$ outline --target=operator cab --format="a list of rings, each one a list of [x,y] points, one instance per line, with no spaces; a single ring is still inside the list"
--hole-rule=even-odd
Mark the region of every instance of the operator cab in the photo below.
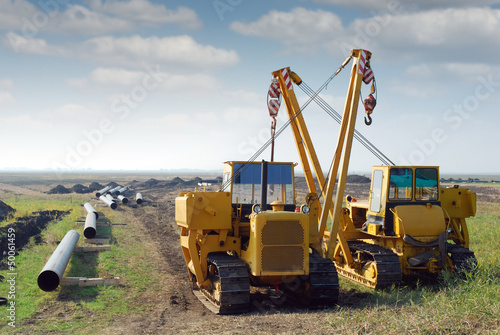
[[[223,192],[231,192],[233,210],[237,213],[242,212],[240,217],[242,221],[248,221],[248,216],[252,211],[252,206],[256,204],[260,204],[263,211],[271,209],[271,203],[278,201],[284,204],[284,211],[295,211],[294,163],[288,162],[253,162],[231,161],[224,164],[223,181]],[[262,175],[267,172],[267,180],[263,180]],[[266,192],[262,192],[264,183]]]
[[[383,228],[385,235],[389,236],[394,235],[393,226],[393,214],[392,210],[397,206],[402,205],[425,205],[430,203],[432,205],[440,205],[439,176],[439,168],[435,166],[373,166],[371,189],[366,217],[367,223],[378,224]]]

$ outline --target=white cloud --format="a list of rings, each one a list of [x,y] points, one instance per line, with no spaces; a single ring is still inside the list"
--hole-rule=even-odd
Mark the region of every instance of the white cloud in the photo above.
[[[67,54],[64,48],[57,46],[49,45],[44,39],[28,38],[20,35],[13,32],[8,32],[3,39],[3,43],[7,48],[12,49],[15,53],[19,52],[23,53],[49,56],[66,56]]]
[[[313,52],[318,50],[325,38],[330,39],[339,34],[343,34],[343,29],[340,17],[333,13],[321,10],[313,11],[298,7],[289,12],[281,12],[273,10],[256,21],[251,23],[234,22],[229,26],[234,31],[244,35],[255,36],[267,39],[276,40],[284,44],[289,51]]]
[[[178,7],[177,10],[172,10],[168,9],[163,5],[155,4],[145,0],[131,0],[127,2],[111,0],[103,3],[101,0],[94,0],[89,3],[91,8],[99,12],[112,14],[119,17],[135,21],[142,22],[147,25],[158,24],[165,24],[172,23],[188,29],[197,29],[202,27],[202,22],[194,11],[186,7]]]
[[[99,35],[120,32],[129,32],[142,27],[157,27],[167,24],[174,24],[187,29],[197,29],[202,26],[202,22],[194,11],[185,7],[179,7],[175,10],[168,9],[162,4],[155,4],[146,0],[114,1],[106,1],[94,0],[90,1],[90,7],[69,3],[65,8],[57,1],[38,1],[38,7],[26,0],[0,0],[0,29],[20,32],[25,37],[35,37],[40,31],[59,34]]]
[[[448,0],[421,0],[417,2],[405,1],[406,0],[383,1],[347,0],[313,0],[314,3],[323,4],[327,4],[341,7],[362,9],[367,10],[383,10],[388,8],[388,6],[398,6],[402,7],[406,10],[411,9],[425,9],[451,7],[458,8],[476,6],[486,6],[494,4],[498,4],[498,0],[476,0],[473,4],[468,0],[455,0],[451,2]]]
[[[7,89],[13,88],[14,86],[14,84],[12,80],[8,79],[3,79],[1,80],[0,81],[0,88]]]
[[[116,91],[116,90],[125,91],[136,85],[144,85],[144,80],[147,80],[146,84],[151,84],[150,72],[144,71],[132,71],[121,68],[99,68],[91,72],[88,77],[80,78],[70,78],[65,81],[70,86],[78,89],[99,88],[100,90],[104,89]],[[162,81],[157,89],[169,92],[186,92],[191,95],[193,90],[213,91],[222,86],[217,79],[209,75],[201,73],[189,74],[175,74],[164,72],[160,70],[159,75]]]
[[[190,72],[197,71],[209,71],[218,68],[234,66],[241,61],[236,51],[217,48],[211,45],[204,45],[197,42],[190,36],[186,35],[166,37],[142,37],[138,35],[127,37],[121,37],[105,36],[93,38],[77,44],[64,46],[48,44],[45,39],[26,38],[10,31],[4,38],[4,45],[18,52],[32,54],[63,57],[82,60],[94,63],[117,66],[123,66],[133,68],[143,68],[152,64],[158,64],[165,68],[172,70],[186,71]],[[78,85],[77,81],[71,84]]]
[[[176,66],[182,66],[193,67],[199,69],[207,69],[231,66],[235,65],[240,61],[238,54],[233,50],[229,50],[219,49],[210,45],[203,45],[198,43],[190,36],[186,35],[160,38],[155,36],[146,38],[136,35],[135,36],[118,38],[110,36],[98,37],[89,40],[84,43],[82,47],[82,52],[87,52],[89,60],[97,58],[102,63],[110,63],[131,66],[144,66],[148,64],[170,64]]]
[[[12,103],[16,102],[16,100],[10,93],[6,92],[0,91],[0,103]]]
[[[356,19],[347,26],[342,25],[340,18],[335,14],[322,10],[313,11],[302,8],[296,8],[289,12],[272,11],[252,23],[235,22],[231,24],[231,29],[243,35],[248,35],[278,41],[287,52],[317,53],[322,50],[342,59],[351,48],[365,48],[374,52],[382,59],[411,59],[441,61],[448,59],[459,61],[468,61],[483,62],[496,60],[496,56],[500,51],[499,35],[500,27],[500,10],[485,7],[479,8],[438,9],[413,13],[380,13],[368,18]]]

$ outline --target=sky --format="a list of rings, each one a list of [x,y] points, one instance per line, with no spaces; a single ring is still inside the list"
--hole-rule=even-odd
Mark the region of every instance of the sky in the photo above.
[[[370,127],[363,123],[364,111],[360,103],[356,128],[396,164],[440,166],[440,174],[463,173],[500,173],[499,139],[500,119],[500,1],[391,0],[385,1],[341,0],[206,0],[202,1],[110,0],[0,0],[0,170],[25,169],[48,169],[58,173],[75,170],[169,170],[192,169],[222,170],[223,161],[248,160],[270,137],[270,119],[267,107],[267,93],[274,71],[288,66],[315,90],[322,86],[349,55],[351,49],[365,49],[372,52],[371,66],[376,77],[377,101]],[[312,102],[302,111],[323,169],[327,170],[333,157],[339,126],[316,103]],[[339,114],[343,112],[351,67],[351,63],[321,91],[321,95]],[[368,172],[381,162],[359,144],[354,143],[349,167],[351,172]],[[275,160],[300,162],[289,127],[276,139]],[[299,103],[304,106],[309,97],[298,87],[294,87]],[[277,120],[278,129],[286,123],[286,110],[282,104]],[[361,95],[365,98],[370,92],[370,85],[363,85]],[[271,159],[268,147],[257,159]]]

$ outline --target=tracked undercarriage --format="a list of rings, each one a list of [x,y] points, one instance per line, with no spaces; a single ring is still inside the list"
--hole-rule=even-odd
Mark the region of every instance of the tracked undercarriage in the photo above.
[[[358,268],[352,268],[348,265],[344,263],[336,263],[338,274],[348,279],[361,284],[365,286],[377,289],[383,288],[391,285],[395,283],[399,283],[401,279],[401,267],[398,256],[388,249],[375,245],[357,241],[348,243],[351,252],[355,258],[355,262],[359,265]]]
[[[194,294],[210,311],[216,314],[235,314],[248,312],[250,300],[250,282],[247,267],[243,261],[233,256],[222,253],[212,253],[208,257],[209,278],[212,282],[212,289],[193,289]],[[314,308],[332,306],[338,302],[339,287],[338,276],[333,262],[318,255],[310,254],[310,275],[306,277],[281,286],[286,296],[298,301],[305,306]]]

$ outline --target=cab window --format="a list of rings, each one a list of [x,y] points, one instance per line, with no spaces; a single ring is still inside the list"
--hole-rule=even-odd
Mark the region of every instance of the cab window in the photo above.
[[[411,200],[412,198],[413,171],[411,168],[394,168],[390,170],[389,187],[389,194],[388,196],[389,200]]]
[[[235,177],[233,181],[232,192],[232,203],[249,204],[261,203],[261,164],[250,164],[245,166],[245,164],[236,163],[234,165]],[[292,170],[294,166],[287,164],[268,164],[268,181],[267,194],[268,204],[276,200],[282,201],[286,204],[294,204],[293,174]]]
[[[370,211],[377,213],[379,213],[381,208],[381,197],[383,181],[383,171],[381,170],[375,170],[373,173],[373,179],[371,196],[370,203]]]
[[[417,168],[415,171],[415,200],[438,200],[438,174],[437,169],[433,168]]]

